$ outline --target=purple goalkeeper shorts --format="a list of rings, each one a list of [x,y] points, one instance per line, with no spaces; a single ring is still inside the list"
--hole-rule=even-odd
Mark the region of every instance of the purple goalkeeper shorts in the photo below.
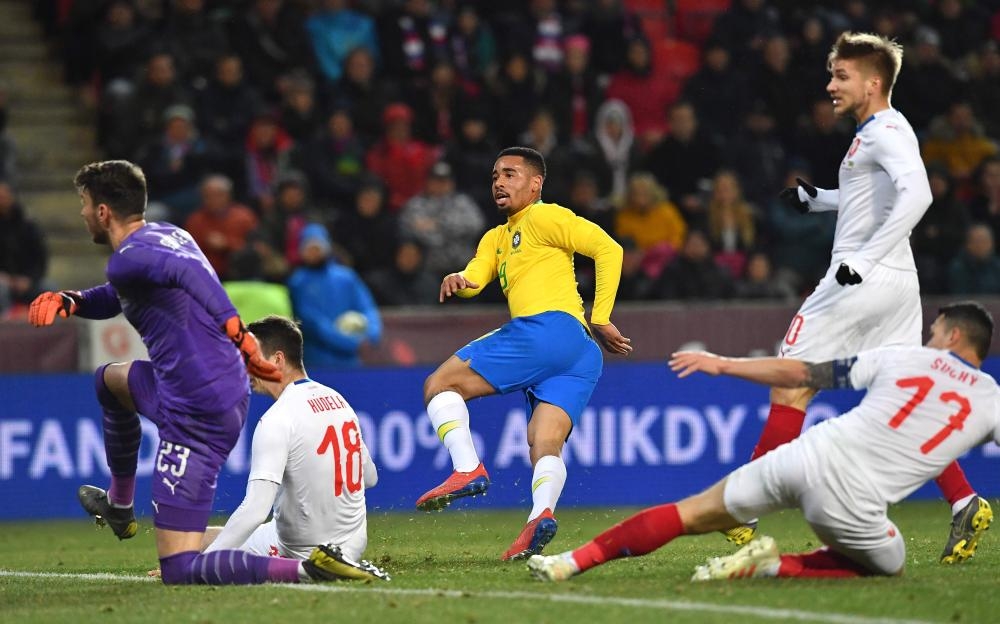
[[[156,424],[160,441],[153,472],[152,499],[154,511],[154,527],[170,530],[192,532],[203,532],[207,526],[215,494],[218,475],[230,452],[237,442],[247,415],[249,395],[244,395],[231,408],[218,412],[203,414],[180,413],[166,406],[162,405],[152,364],[147,361],[137,360],[132,363],[128,378],[129,391],[138,412]]]

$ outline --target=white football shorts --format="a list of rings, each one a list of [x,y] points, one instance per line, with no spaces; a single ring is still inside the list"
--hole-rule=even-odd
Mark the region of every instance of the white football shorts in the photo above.
[[[877,264],[859,285],[841,286],[834,277],[840,263],[835,263],[828,271],[794,316],[778,351],[779,357],[788,357],[814,362],[820,362],[852,356],[864,350],[886,346],[920,346],[923,323],[918,278],[915,272],[892,269]]]
[[[274,519],[258,527],[240,548],[256,555],[291,558],[302,560],[308,559],[315,545],[299,548],[295,548],[282,544],[278,535]],[[341,548],[343,553],[356,561],[360,560],[367,546],[367,520],[365,519],[357,530],[346,540],[338,544]]]
[[[905,545],[899,530],[886,516],[887,505],[867,483],[864,475],[838,466],[839,462],[828,453],[813,452],[808,431],[799,438],[739,468],[728,476],[724,492],[724,502],[728,512],[739,521],[746,522],[783,509],[800,508],[806,520],[823,543],[877,574],[894,575],[901,571],[905,562]]]

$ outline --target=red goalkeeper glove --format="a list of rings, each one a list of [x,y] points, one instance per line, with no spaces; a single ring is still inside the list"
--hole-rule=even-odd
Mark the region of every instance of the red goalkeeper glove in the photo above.
[[[282,378],[281,371],[272,363],[268,361],[262,356],[257,339],[243,324],[238,315],[228,319],[225,324],[225,330],[227,335],[239,349],[250,375],[269,381],[280,382]]]
[[[72,291],[63,291],[55,292],[49,291],[43,293],[34,299],[29,308],[29,322],[36,327],[48,326],[53,324],[57,315],[67,318],[77,312],[80,293]]]

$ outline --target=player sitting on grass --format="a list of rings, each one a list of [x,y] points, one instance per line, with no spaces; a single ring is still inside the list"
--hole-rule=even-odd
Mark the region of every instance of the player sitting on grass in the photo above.
[[[253,434],[251,465],[245,499],[223,527],[208,527],[203,542],[205,552],[227,549],[247,550],[253,554],[307,560],[317,543],[338,545],[344,557],[359,562],[367,544],[366,490],[376,484],[378,479],[376,467],[362,438],[357,416],[344,397],[334,390],[307,377],[302,360],[303,340],[301,332],[293,321],[279,316],[269,316],[249,324],[248,328],[259,340],[262,355],[282,372],[282,380],[278,382],[251,378],[252,389],[270,396],[276,401],[261,418]],[[377,576],[381,572],[362,559],[359,566]],[[273,520],[264,523],[273,507]]]
[[[991,439],[1000,441],[1000,403],[996,381],[978,369],[990,348],[994,320],[981,305],[969,302],[944,306],[932,326],[927,347],[890,347],[874,349],[846,359],[813,364],[789,358],[730,359],[703,352],[674,353],[669,365],[682,378],[699,371],[714,375],[723,374],[777,387],[868,388],[867,394],[855,409],[808,429],[800,437],[741,467],[704,492],[675,503],[649,508],[621,522],[575,550],[551,556],[532,556],[527,567],[540,580],[561,581],[616,558],[646,555],[680,536],[728,529],[757,516],[797,506],[826,547],[810,553],[781,555],[771,537],[756,538],[733,555],[716,558],[697,568],[692,581],[754,577],[842,577],[902,574],[905,561],[905,543],[898,529],[886,516],[887,506],[905,498],[965,452]],[[989,527],[988,517],[958,549],[965,558],[973,555],[980,535]]]

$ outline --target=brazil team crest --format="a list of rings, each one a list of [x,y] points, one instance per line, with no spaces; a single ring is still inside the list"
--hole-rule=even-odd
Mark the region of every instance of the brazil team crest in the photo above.
[[[519,230],[514,233],[512,240],[512,248],[516,249],[519,247],[521,240],[521,234]]]

